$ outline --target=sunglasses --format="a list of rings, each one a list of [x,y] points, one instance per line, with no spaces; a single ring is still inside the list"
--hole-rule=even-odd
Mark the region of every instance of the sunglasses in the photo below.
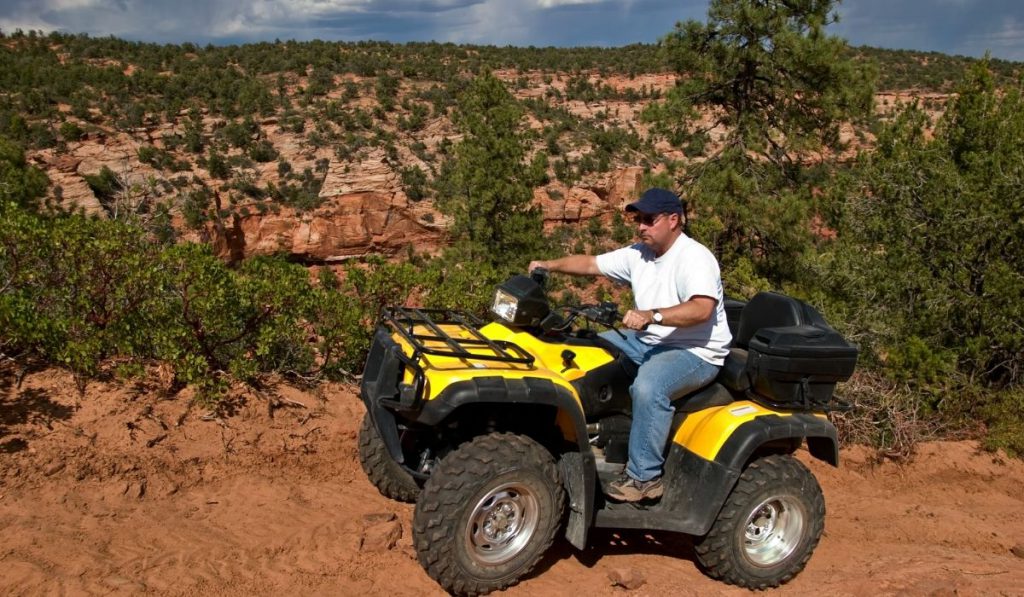
[[[669,215],[665,213],[650,214],[640,213],[635,215],[633,219],[634,223],[638,225],[651,226],[659,220],[663,216]]]

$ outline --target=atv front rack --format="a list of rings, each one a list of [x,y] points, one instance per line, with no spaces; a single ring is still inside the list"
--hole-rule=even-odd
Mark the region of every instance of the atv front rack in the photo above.
[[[413,348],[412,360],[417,360],[422,354],[472,360],[496,361],[517,364],[532,364],[535,358],[513,342],[490,340],[477,329],[485,323],[470,313],[441,309],[424,309],[401,307],[385,307],[382,312],[381,320],[404,338]],[[443,325],[458,325],[458,331],[470,336],[456,337],[442,329]],[[428,341],[443,344],[445,348],[427,345]],[[489,349],[490,353],[480,351]]]
[[[478,330],[485,322],[469,313],[445,309],[424,309],[405,307],[384,307],[377,328],[388,332],[382,336],[388,337],[395,333],[405,341],[411,349],[410,355],[391,339],[388,346],[372,347],[371,353],[377,352],[374,360],[391,362],[377,362],[376,370],[385,369],[389,378],[394,371],[397,387],[389,388],[389,383],[378,375],[372,392],[381,405],[404,410],[418,410],[423,401],[425,374],[423,364],[424,357],[434,356],[463,360],[468,364],[474,361],[482,361],[529,365],[533,364],[534,357],[516,344],[506,341],[489,339]],[[398,361],[412,372],[412,383],[403,382]],[[385,338],[375,336],[374,343],[385,342]],[[364,390],[367,381],[364,373]]]

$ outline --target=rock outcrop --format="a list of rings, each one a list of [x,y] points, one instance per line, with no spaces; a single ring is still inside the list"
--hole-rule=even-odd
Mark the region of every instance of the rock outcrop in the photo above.
[[[417,252],[435,252],[444,244],[448,221],[429,201],[411,202],[403,190],[401,178],[382,149],[371,150],[354,162],[329,159],[319,195],[322,202],[318,208],[302,213],[286,206],[272,212],[260,209],[256,202],[233,204],[230,214],[210,224],[200,233],[183,231],[185,240],[210,240],[219,255],[229,261],[255,255],[285,253],[298,260],[311,263],[330,263],[374,253],[394,254],[413,246]],[[34,161],[47,172],[63,206],[102,218],[108,215],[83,177],[99,173],[106,166],[127,185],[140,185],[165,178],[159,171],[137,161],[138,143],[123,135],[78,143],[65,154],[38,152]],[[639,167],[627,167],[601,175],[573,187],[556,181],[534,190],[534,200],[541,209],[546,225],[571,224],[609,215],[636,197],[644,170]],[[301,165],[311,161],[300,144],[277,141],[283,159]],[[276,169],[262,166],[253,174],[257,179],[277,182]],[[223,183],[210,179],[205,170],[191,174],[212,190]],[[175,223],[184,228],[180,216]]]

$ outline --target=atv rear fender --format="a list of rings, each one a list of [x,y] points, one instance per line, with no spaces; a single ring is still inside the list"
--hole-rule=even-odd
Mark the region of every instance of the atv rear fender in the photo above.
[[[794,452],[806,438],[810,453],[815,457],[838,467],[838,445],[836,427],[821,413],[781,411],[769,408],[750,400],[738,400],[728,404],[682,413],[673,424],[673,442],[702,458],[733,469],[742,469],[752,456],[768,450],[779,450],[787,447]]]

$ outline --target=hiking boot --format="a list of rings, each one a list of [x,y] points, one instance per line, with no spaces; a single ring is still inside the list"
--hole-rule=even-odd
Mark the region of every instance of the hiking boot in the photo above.
[[[635,502],[650,499],[656,499],[662,497],[664,490],[664,485],[660,476],[645,482],[638,481],[627,475],[623,476],[609,484],[605,492],[608,497],[621,502]]]

